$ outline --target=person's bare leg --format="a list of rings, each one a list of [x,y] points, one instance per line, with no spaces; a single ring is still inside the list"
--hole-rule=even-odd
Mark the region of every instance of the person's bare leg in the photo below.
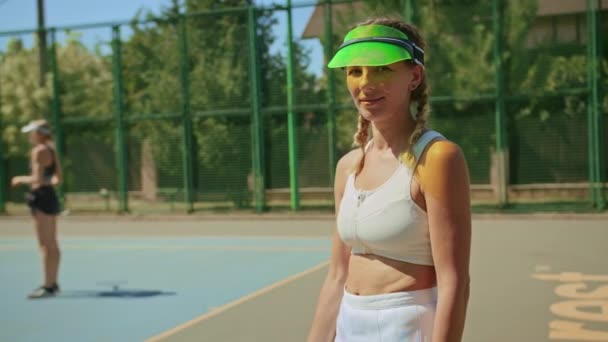
[[[57,240],[57,230],[56,217],[51,215],[47,215],[37,210],[34,215],[36,231],[38,237],[39,245],[43,261],[44,277],[44,287],[53,287],[57,282],[60,260],[60,251]]]

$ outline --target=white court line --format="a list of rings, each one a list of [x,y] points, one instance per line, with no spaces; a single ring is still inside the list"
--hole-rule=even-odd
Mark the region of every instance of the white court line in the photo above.
[[[331,247],[299,247],[277,246],[240,246],[236,245],[202,246],[182,246],[160,245],[125,245],[121,246],[111,245],[75,245],[65,244],[61,246],[61,250],[125,250],[163,250],[186,251],[190,250],[197,251],[245,251],[270,252],[317,251],[329,251]],[[0,252],[27,250],[37,249],[36,245],[0,245]]]
[[[209,312],[184,323],[160,334],[149,338],[145,342],[157,342],[192,326],[218,315],[230,309],[269,292],[280,287],[284,286],[305,276],[323,268],[329,264],[328,260],[309,269],[282,280],[243,297],[227,304],[214,308],[213,311]]]

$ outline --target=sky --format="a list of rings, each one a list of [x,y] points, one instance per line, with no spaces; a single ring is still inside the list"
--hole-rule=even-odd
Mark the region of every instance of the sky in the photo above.
[[[169,6],[172,0],[45,0],[45,23],[47,27],[68,26],[89,23],[123,21],[132,19],[141,8],[146,12],[159,13],[161,9]],[[37,24],[36,0],[0,0],[0,32],[35,29]],[[323,54],[322,45],[317,39],[301,41],[303,45],[312,51],[311,65],[308,70],[318,75],[322,74]],[[313,7],[293,9],[293,31],[294,39],[299,39],[312,12]],[[82,39],[88,46],[94,46],[98,41],[110,41],[111,32],[109,28],[102,29],[90,29],[79,31]],[[286,55],[285,40],[286,15],[276,15],[279,21],[276,32],[277,40],[271,48],[274,51],[281,51],[284,57]],[[274,3],[285,4],[286,0],[256,0],[257,4],[265,6]],[[20,36],[28,46],[33,43],[32,34]],[[4,50],[9,38],[5,36],[0,36],[0,50]],[[60,40],[66,35],[58,31],[58,39]]]

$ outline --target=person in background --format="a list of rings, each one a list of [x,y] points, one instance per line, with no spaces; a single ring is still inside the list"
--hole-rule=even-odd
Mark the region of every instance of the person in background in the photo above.
[[[30,208],[43,262],[44,280],[42,285],[29,294],[28,298],[33,299],[50,297],[55,295],[60,291],[57,281],[61,254],[57,239],[57,215],[61,212],[59,200],[53,187],[62,183],[63,175],[56,151],[53,145],[51,128],[45,120],[35,120],[22,128],[22,133],[28,133],[31,146],[30,159],[30,174],[12,177],[11,186],[30,185],[30,190],[26,196],[27,203]]]

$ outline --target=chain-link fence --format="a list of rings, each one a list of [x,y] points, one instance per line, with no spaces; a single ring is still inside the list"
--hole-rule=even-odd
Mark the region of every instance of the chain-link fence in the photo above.
[[[417,25],[426,39],[427,76],[431,87],[431,126],[461,146],[467,158],[471,176],[473,204],[482,209],[517,207],[536,211],[540,205],[557,210],[605,209],[608,150],[604,146],[608,132],[608,46],[603,41],[608,36],[607,1],[564,0],[558,3],[543,0],[417,1],[323,1],[312,3],[281,2],[273,6],[231,5],[219,1],[211,10],[206,2],[191,1],[157,15],[120,22],[45,29],[48,42],[45,85],[39,85],[36,31],[0,32],[0,211],[19,211],[25,189],[9,187],[11,176],[28,173],[28,138],[17,131],[28,120],[45,116],[54,126],[56,145],[66,178],[60,189],[66,208],[76,211],[178,212],[210,209],[333,208],[333,172],[338,158],[350,150],[357,116],[344,82],[344,73],[323,67],[349,28],[366,18],[396,14]]]

